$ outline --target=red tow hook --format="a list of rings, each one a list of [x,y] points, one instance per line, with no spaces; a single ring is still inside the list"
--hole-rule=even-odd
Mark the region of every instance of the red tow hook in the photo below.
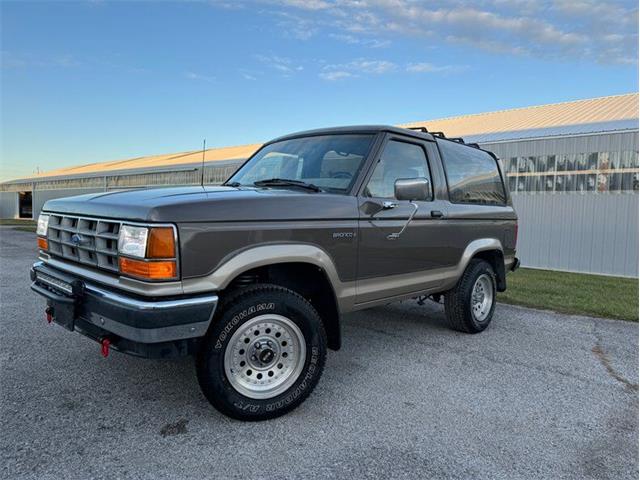
[[[109,354],[111,341],[109,338],[104,338],[100,341],[101,345],[101,355],[105,358],[107,358]]]
[[[51,324],[53,320],[53,314],[54,312],[52,307],[48,306],[45,310],[45,317],[48,323]]]

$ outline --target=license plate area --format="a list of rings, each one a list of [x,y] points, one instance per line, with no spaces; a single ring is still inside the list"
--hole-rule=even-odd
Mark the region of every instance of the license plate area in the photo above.
[[[57,293],[70,296],[73,295],[73,288],[71,284],[62,280],[46,274],[42,272],[36,272],[36,280],[40,283],[57,291]]]
[[[47,304],[49,308],[47,312],[55,323],[73,332],[75,328],[76,306],[76,299],[74,295],[74,288],[72,284],[53,276],[37,270],[34,281],[42,287],[47,289],[51,293],[48,297]]]
[[[75,303],[64,303],[49,301],[48,304],[51,309],[52,307],[52,317],[54,322],[59,325],[70,331],[74,331],[75,327]]]

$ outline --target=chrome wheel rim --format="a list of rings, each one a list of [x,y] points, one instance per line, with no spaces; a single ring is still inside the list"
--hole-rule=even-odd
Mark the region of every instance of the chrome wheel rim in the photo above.
[[[477,278],[472,290],[471,299],[471,310],[474,317],[477,321],[482,322],[486,320],[491,310],[493,303],[493,283],[488,274],[482,274]]]
[[[269,314],[255,317],[243,324],[233,335],[227,344],[224,359],[224,366],[226,377],[233,388],[244,396],[254,399],[267,399],[275,397],[289,389],[299,377],[303,369],[306,357],[306,346],[302,332],[292,320],[281,315]]]

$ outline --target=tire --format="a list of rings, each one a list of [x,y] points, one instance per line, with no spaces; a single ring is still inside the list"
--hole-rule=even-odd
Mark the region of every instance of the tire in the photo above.
[[[196,356],[196,371],[199,384],[205,396],[214,407],[225,415],[241,420],[258,421],[278,417],[292,410],[302,403],[314,389],[322,374],[326,356],[326,334],[320,316],[309,302],[291,290],[273,284],[257,284],[233,292],[220,306],[213,323],[203,340]]]
[[[472,259],[455,287],[445,294],[445,312],[449,324],[452,329],[467,333],[479,333],[486,329],[492,319],[496,303],[496,281],[494,269],[488,262],[480,259]],[[474,303],[473,301],[474,288],[480,283],[484,296],[480,296],[480,289]],[[485,304],[480,298],[486,298],[489,304]]]

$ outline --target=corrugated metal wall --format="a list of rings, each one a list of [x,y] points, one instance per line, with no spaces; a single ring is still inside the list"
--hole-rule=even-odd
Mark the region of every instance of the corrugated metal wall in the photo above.
[[[10,219],[14,218],[18,216],[18,192],[0,192],[0,218],[5,219],[9,218]]]
[[[523,266],[547,269],[638,277],[638,194],[600,194],[560,193],[551,195],[513,195],[513,202],[519,217],[519,232],[517,250]]]
[[[33,193],[33,212],[34,220],[38,216],[45,202],[51,199],[60,198],[104,191],[104,188],[73,188],[69,189],[43,190],[35,190]]]
[[[560,154],[583,153],[638,150],[638,131],[634,132],[614,133],[606,134],[560,137],[519,141],[515,142],[491,143],[481,143],[482,147],[492,151],[500,158],[504,159],[514,156],[530,156]]]
[[[519,217],[518,255],[521,259],[523,266],[569,271],[638,277],[638,207],[639,197],[637,191],[605,192],[538,192],[512,192],[513,201]],[[621,133],[552,138],[504,143],[482,144],[484,148],[492,151],[504,161],[513,157],[536,157],[545,155],[586,154],[597,152],[638,152],[638,132]]]

